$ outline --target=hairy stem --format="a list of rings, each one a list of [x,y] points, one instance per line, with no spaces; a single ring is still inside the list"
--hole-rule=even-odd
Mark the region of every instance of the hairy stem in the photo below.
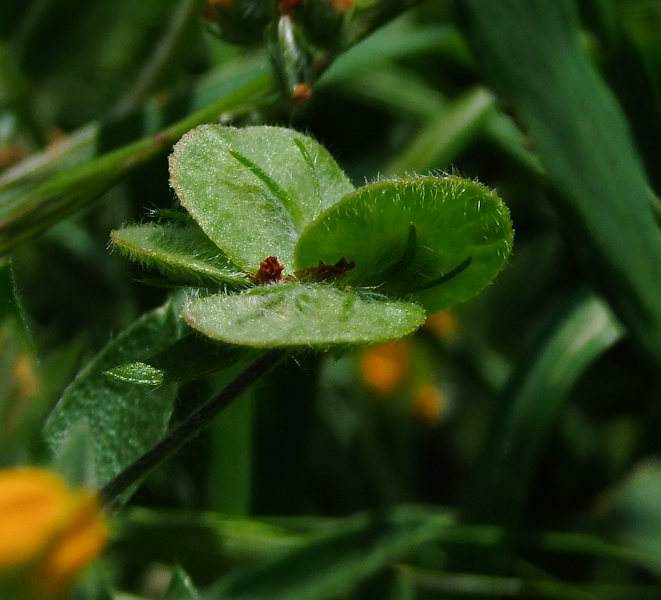
[[[249,366],[222,390],[219,394],[208,401],[177,426],[165,437],[121,472],[101,489],[100,493],[106,505],[111,505],[116,498],[134,484],[141,480],[144,476],[171,456],[192,439],[205,427],[210,423],[213,418],[259,379],[263,375],[283,359],[286,353],[281,350],[272,350],[263,355]]]

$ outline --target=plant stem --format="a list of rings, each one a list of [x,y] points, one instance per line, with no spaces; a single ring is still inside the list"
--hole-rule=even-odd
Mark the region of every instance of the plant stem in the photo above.
[[[144,101],[147,94],[155,90],[179,52],[181,52],[182,43],[186,42],[186,36],[196,21],[201,18],[205,0],[182,0],[173,16],[166,32],[154,50],[152,55],[145,65],[137,80],[136,85],[128,92],[124,96],[119,103],[118,113],[124,114],[137,109],[140,103]]]
[[[196,410],[165,437],[127,467],[101,489],[100,493],[106,505],[110,505],[117,497],[131,486],[141,480],[146,474],[166,460],[198,434],[220,411],[224,409],[262,376],[284,358],[286,354],[283,350],[271,350],[263,355],[249,366],[231,382],[217,395]]]
[[[64,218],[88,205],[123,177],[160,154],[165,154],[184,133],[200,124],[214,120],[223,112],[245,106],[265,96],[272,86],[272,76],[266,67],[262,66],[238,75],[227,92],[219,98],[181,120],[155,134],[146,137],[53,176],[32,190],[5,204],[0,204],[0,257],[5,255],[16,246],[33,238]]]

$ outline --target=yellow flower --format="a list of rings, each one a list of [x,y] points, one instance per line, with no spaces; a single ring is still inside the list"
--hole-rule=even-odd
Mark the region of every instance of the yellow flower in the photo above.
[[[440,388],[430,383],[421,386],[414,392],[412,408],[414,415],[428,425],[433,426],[440,422],[443,418],[447,402],[445,396]]]
[[[5,591],[27,600],[54,600],[67,594],[79,574],[104,547],[109,529],[96,496],[87,491],[70,489],[59,475],[44,469],[28,467],[0,470],[0,592]]]
[[[450,311],[445,311],[428,316],[424,326],[428,330],[437,337],[442,340],[447,340],[452,338],[456,333],[459,328],[459,322],[455,314]]]
[[[376,345],[367,349],[362,353],[359,366],[360,376],[364,384],[378,395],[386,397],[396,393],[401,387],[406,379],[408,372],[410,348],[407,340],[400,340],[399,342]]]

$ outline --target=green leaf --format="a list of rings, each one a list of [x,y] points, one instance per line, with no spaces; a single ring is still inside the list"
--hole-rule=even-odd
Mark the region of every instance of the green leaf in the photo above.
[[[17,292],[11,261],[1,261],[0,267],[0,456],[8,456],[12,451],[19,455],[27,456],[33,451],[39,453],[42,442],[37,432],[48,408],[48,398],[44,392],[46,387],[42,365],[39,363],[32,337],[26,323],[25,315]],[[36,458],[33,453],[29,459]]]
[[[87,418],[82,418],[69,428],[53,457],[51,467],[63,476],[70,485],[77,487],[86,487],[90,489],[97,489],[96,473],[94,451],[94,441]]]
[[[630,327],[650,353],[661,359],[661,234],[653,213],[651,188],[621,109],[589,60],[580,42],[577,10],[573,1],[505,0],[498,2],[485,2],[481,0],[459,0],[456,5],[462,11],[467,38],[485,75],[512,107],[529,135],[531,143],[551,181],[559,193],[549,196],[560,215],[586,271],[599,286],[625,324]]]
[[[361,188],[327,211],[305,230],[296,249],[296,268],[301,269],[316,266],[320,260],[327,264],[334,264],[342,258],[355,262],[355,268],[347,273],[341,282],[353,285],[374,286],[379,292],[400,296],[412,295],[430,313],[441,311],[476,294],[491,281],[504,265],[511,250],[513,235],[508,209],[494,192],[475,182],[452,176],[447,178],[426,177],[397,181],[382,181]]]
[[[285,528],[261,521],[227,517],[218,513],[195,511],[167,510],[157,510],[138,507],[132,507],[116,515],[114,545],[124,558],[133,561],[154,561],[171,563],[177,561],[196,579],[212,580],[218,577],[219,570],[228,566],[268,560],[284,554],[301,545],[303,537]]]
[[[171,581],[165,594],[163,595],[162,600],[195,600],[199,598],[199,595],[192,581],[185,571],[179,566],[177,566],[174,571]]]
[[[157,225],[153,224],[133,225],[111,232],[111,240],[123,253],[147,266],[159,269],[172,283],[215,286],[240,287],[248,284],[246,275],[238,271],[216,245],[211,242],[197,225],[191,223],[186,225],[174,224]]]
[[[138,361],[118,366],[108,370],[106,374],[119,380],[142,385],[160,385],[170,383],[183,383],[197,379],[234,364],[239,360],[248,356],[245,348],[223,344],[191,331],[162,351],[150,357],[144,361]]]
[[[247,272],[256,272],[261,262],[270,255],[277,256],[289,274],[293,273],[293,253],[298,237],[305,227],[323,211],[355,189],[326,150],[309,137],[289,129],[273,127],[257,127],[238,129],[207,124],[189,132],[175,147],[170,159],[171,182],[182,203],[213,242],[237,265]]]
[[[0,262],[0,323],[11,320],[12,324],[18,325],[26,340],[31,340],[25,319],[22,307],[20,303],[16,289],[16,285],[12,269],[12,262],[7,260]]]
[[[254,458],[256,441],[255,430],[257,399],[256,391],[254,387],[242,394],[240,401],[233,402],[212,422],[210,430],[209,469],[210,477],[209,504],[211,509],[229,516],[249,515],[251,509],[255,474]]]
[[[568,398],[571,388],[592,362],[623,336],[622,327],[604,302],[593,295],[582,293],[571,300],[562,312],[555,316],[552,324],[511,378],[503,405],[499,409],[484,447],[471,484],[466,494],[462,515],[467,522],[492,523],[512,527],[518,524],[523,516],[531,482],[542,451]],[[484,496],[491,498],[490,502],[484,502]]]
[[[231,77],[229,82],[205,105],[179,121],[153,135],[149,135],[113,151],[61,172],[59,166],[54,169],[54,174],[26,193],[12,193],[12,181],[5,182],[10,189],[7,201],[0,203],[0,256],[5,255],[15,246],[34,237],[65,217],[86,206],[115,184],[119,180],[150,160],[162,153],[188,130],[200,124],[216,118],[225,111],[240,108],[271,87],[272,76],[262,65]],[[0,178],[0,195],[4,195],[5,189]]]
[[[426,172],[432,169],[446,168],[467,147],[473,143],[478,136],[482,135],[487,125],[496,115],[496,99],[493,93],[481,87],[476,87],[451,102],[444,111],[438,112],[424,124],[419,133],[402,152],[391,159],[385,168],[386,173],[396,175],[407,172]]]
[[[139,385],[152,385],[159,386],[163,384],[165,379],[165,371],[143,362],[139,361],[113,368],[106,371],[107,375],[121,381]]]
[[[421,307],[413,303],[388,301],[338,289],[329,285],[292,283],[260,286],[236,295],[218,295],[188,299],[181,313],[191,326],[212,338],[234,344],[271,348],[282,347],[327,347],[349,344],[373,344],[396,339],[411,333],[424,322],[425,315]]]
[[[331,532],[311,537],[305,546],[292,552],[280,559],[227,577],[205,595],[206,599],[249,600],[267,598],[271,600],[318,600],[334,598],[426,542],[436,539],[452,522],[452,516],[442,514],[432,515],[403,510],[376,516],[362,516],[348,519],[334,527]]]
[[[658,575],[661,574],[661,509],[659,505],[659,499],[661,492],[661,462],[657,459],[651,458],[639,464],[625,480],[606,497],[600,509],[602,524],[608,531],[608,536],[619,545],[629,549],[646,566]]]
[[[104,373],[110,368],[130,361],[143,360],[172,344],[186,328],[179,316],[178,305],[169,302],[162,307],[148,313],[111,341],[68,387],[46,422],[45,435],[50,445],[56,449],[62,444],[68,433],[80,420],[86,419],[93,438],[97,485],[102,486],[160,439],[166,431],[173,405],[176,389],[174,385],[167,385],[151,390],[109,377]]]

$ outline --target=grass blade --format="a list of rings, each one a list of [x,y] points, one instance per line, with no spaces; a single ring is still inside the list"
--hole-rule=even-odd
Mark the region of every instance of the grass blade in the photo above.
[[[508,100],[527,127],[537,154],[559,194],[553,199],[587,272],[591,275],[625,324],[630,327],[647,351],[661,361],[661,234],[653,215],[650,187],[621,110],[587,58],[579,42],[577,22],[573,3],[567,1],[525,0],[507,0],[499,2],[483,2],[479,0],[462,0],[457,3],[462,12],[468,40],[485,74],[502,96]]]

